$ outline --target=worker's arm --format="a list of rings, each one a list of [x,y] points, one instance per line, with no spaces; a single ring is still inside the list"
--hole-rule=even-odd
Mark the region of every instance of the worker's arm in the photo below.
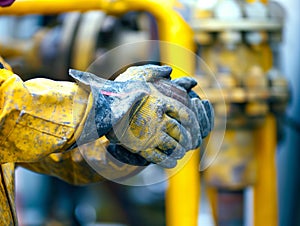
[[[178,86],[184,97],[178,99],[169,92],[166,96],[157,89],[163,80],[165,85],[169,83],[171,68],[166,66],[162,67],[151,65],[146,65],[139,68],[134,68],[123,75],[123,81],[110,81],[102,79],[92,74],[73,70],[71,74],[80,85],[69,82],[58,82],[46,79],[35,79],[24,82],[16,75],[4,68],[0,70],[0,163],[12,162],[33,164],[31,169],[44,173],[48,173],[73,182],[80,183],[72,175],[84,168],[85,162],[75,160],[81,153],[89,163],[100,165],[104,164],[103,170],[108,172],[115,171],[114,167],[106,167],[105,164],[110,163],[103,154],[108,154],[105,150],[97,149],[93,152],[93,146],[88,146],[104,134],[113,141],[115,157],[122,162],[127,155],[130,165],[132,157],[128,152],[139,156],[151,163],[155,163],[167,168],[175,167],[178,159],[182,158],[186,151],[196,148],[200,145],[203,137],[201,129],[203,118],[209,116],[211,109],[200,108],[201,103],[199,99],[195,98],[190,99],[184,90]],[[59,175],[59,169],[75,171]],[[77,144],[82,152],[74,150],[69,151],[71,145],[73,149]],[[196,99],[200,106],[192,104]],[[52,166],[56,161],[58,167]],[[134,73],[134,77],[126,75]]]
[[[10,71],[5,69],[0,69],[0,121],[1,125],[0,136],[0,159],[1,163],[10,162],[16,162],[33,171],[58,177],[72,184],[82,184],[96,182],[102,179],[95,171],[93,171],[82,157],[80,151],[76,149],[65,152],[69,145],[75,142],[75,132],[79,127],[84,118],[89,100],[89,93],[79,88],[75,83],[63,82],[56,82],[44,79],[37,79],[26,82],[24,82]],[[98,144],[98,153],[105,150]]]
[[[79,132],[80,124],[84,120],[91,98],[90,93],[78,87],[75,83],[67,82],[58,82],[46,79],[35,79],[24,82],[19,77],[9,70],[4,69],[0,69],[0,163],[13,162],[35,162],[40,160],[52,153],[61,152],[67,149],[71,144],[75,142],[76,135],[75,131]]]
[[[91,107],[87,107],[93,102],[89,92],[77,86],[77,84],[68,82],[57,82],[45,79],[36,79],[23,82],[19,77],[9,70],[9,66],[1,58],[0,60],[0,128],[0,163],[15,162],[19,165],[39,173],[51,175],[73,184],[85,184],[99,181],[103,178],[89,166],[85,158],[90,158],[97,161],[97,164],[104,166],[109,163],[111,165],[104,170],[109,170],[118,177],[127,176],[132,172],[132,167],[126,171],[126,169],[115,166],[107,157],[107,153],[106,148],[109,142],[99,138],[94,141],[84,145],[79,148],[69,148],[76,143],[76,138],[81,134],[83,126]],[[85,155],[83,158],[82,151],[84,151]]]

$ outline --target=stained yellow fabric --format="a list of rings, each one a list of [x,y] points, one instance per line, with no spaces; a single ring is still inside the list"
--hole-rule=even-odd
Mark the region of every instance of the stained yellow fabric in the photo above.
[[[110,143],[103,137],[91,142],[70,150],[70,146],[74,144],[80,135],[86,119],[92,107],[93,99],[92,94],[74,83],[70,82],[59,82],[46,79],[34,79],[24,82],[10,70],[8,65],[0,59],[6,69],[0,69],[0,190],[0,219],[1,225],[18,225],[15,208],[14,185],[14,176],[15,166],[21,166],[27,168],[36,172],[55,176],[65,181],[73,184],[80,185],[97,182],[105,178],[114,180],[124,178],[141,170],[137,167],[131,166],[121,163],[110,157],[106,150],[106,146]],[[97,166],[95,171],[91,163]]]
[[[89,93],[80,89],[76,84],[65,82],[56,82],[44,79],[37,79],[24,82],[10,70],[0,69],[0,161],[1,165],[0,174],[1,179],[0,188],[0,220],[2,225],[17,225],[14,197],[14,171],[16,162],[20,163],[25,162],[51,161],[52,157],[50,154],[54,152],[61,152],[73,142],[75,130],[79,127],[82,119],[86,113],[88,102]],[[48,169],[47,174],[58,176],[60,173],[52,167]],[[69,162],[69,168],[73,169],[75,164],[70,157],[67,162]],[[66,178],[70,183],[75,179]],[[81,174],[77,171],[77,178]],[[6,64],[5,68],[10,68]],[[61,172],[65,169],[61,167]],[[69,177],[74,177],[74,175],[69,175]],[[69,157],[72,153],[68,153]]]
[[[17,225],[14,196],[14,172],[16,163],[34,171],[51,175],[56,176],[70,183],[79,184],[84,184],[98,181],[103,178],[91,169],[81,156],[80,150],[76,149],[64,152],[70,145],[75,142],[76,136],[80,136],[80,129],[82,126],[91,106],[92,98],[90,94],[73,83],[69,82],[60,82],[44,79],[35,79],[24,82],[10,70],[0,69],[0,176],[0,222],[4,225]],[[105,148],[100,149],[96,147],[104,143],[96,142],[89,145],[100,151],[104,151]]]

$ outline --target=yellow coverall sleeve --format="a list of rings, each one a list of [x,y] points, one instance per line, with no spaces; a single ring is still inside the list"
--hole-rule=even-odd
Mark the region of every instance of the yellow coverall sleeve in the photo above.
[[[34,79],[23,82],[20,77],[14,74],[6,63],[0,58],[0,63],[7,69],[0,69],[0,164],[11,163],[15,163],[36,172],[55,176],[67,182],[78,185],[97,182],[103,179],[119,180],[140,172],[144,168],[121,163],[108,154],[106,147],[109,145],[109,141],[104,137],[99,138],[92,142],[80,146],[71,150],[70,148],[81,134],[83,126],[92,107],[93,102],[93,98],[90,92],[74,83],[70,82],[60,82],[47,79]]]
[[[90,93],[80,88],[77,84],[70,82],[59,82],[46,79],[34,79],[24,82],[19,77],[9,70],[4,69],[0,69],[0,164],[14,162],[25,167],[37,172],[55,176],[74,184],[84,184],[98,181],[102,178],[94,171],[90,168],[83,158],[78,148],[69,151],[65,151],[68,147],[74,143],[76,139],[80,134],[81,128],[89,111],[92,100]],[[97,147],[92,147],[99,152],[104,151],[103,143],[96,142],[92,145]]]
[[[55,152],[60,152],[74,142],[75,131],[85,115],[89,97],[89,93],[79,88],[75,83],[67,82],[58,82],[46,79],[35,79],[24,82],[16,75],[8,70],[0,69],[0,124],[1,128],[0,133],[0,159],[1,163],[12,162],[35,162],[48,155]]]

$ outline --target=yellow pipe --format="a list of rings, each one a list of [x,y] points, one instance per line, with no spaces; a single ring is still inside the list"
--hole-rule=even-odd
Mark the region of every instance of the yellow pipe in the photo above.
[[[121,0],[117,1],[93,0],[35,0],[18,0],[10,7],[0,9],[0,15],[45,14],[55,14],[74,11],[102,10],[108,14],[123,14],[130,11],[145,11],[151,13],[156,19],[158,26],[160,41],[169,42],[173,45],[162,45],[161,52],[161,58],[163,63],[170,64],[175,67],[172,76],[179,77],[183,75],[182,69],[185,69],[183,73],[193,75],[195,64],[192,54],[187,54],[186,50],[194,52],[195,47],[193,38],[194,34],[189,26],[178,13],[173,10],[170,6],[162,1],[154,0]],[[172,226],[196,226],[197,224],[200,188],[200,175],[198,171],[199,157],[199,151],[196,151],[185,167],[170,179],[166,197],[166,208],[167,225]]]
[[[169,179],[169,184],[166,195],[166,218],[167,226],[197,226],[198,224],[199,205],[200,193],[200,174],[197,170],[199,166],[199,157],[200,155],[199,150],[195,150],[192,157],[188,162],[178,173]]]
[[[57,14],[66,12],[75,11],[102,10],[108,14],[123,14],[130,11],[145,11],[151,13],[156,19],[158,25],[159,35],[159,39],[162,41],[169,42],[187,49],[193,51],[195,50],[195,45],[193,39],[194,35],[192,30],[179,14],[171,8],[169,4],[156,0],[146,0],[142,1],[138,0],[121,0],[117,1],[101,0],[63,0],[65,1],[57,0],[18,0],[10,7],[4,8],[0,8],[0,15],[12,15],[35,14]],[[176,62],[176,68],[174,69],[173,76],[178,78],[183,73],[176,69],[179,68],[187,68],[186,64],[187,60],[183,60],[184,56],[178,50],[178,48],[169,46],[166,49],[164,44],[161,51],[162,59],[166,61]],[[193,72],[194,63],[189,63],[191,66],[188,72]]]
[[[211,208],[212,216],[214,224],[215,225],[219,224],[218,223],[218,213],[217,215],[218,209],[218,193],[217,188],[212,186],[206,185],[207,186],[206,189],[207,198],[210,204]]]
[[[142,1],[138,0],[119,0],[114,1],[104,0],[63,0],[65,1],[57,0],[17,0],[11,7],[0,8],[0,15],[13,15],[36,14],[58,14],[73,11],[77,11],[102,10],[109,14],[123,14],[130,11],[145,11],[151,13],[156,19],[158,25],[160,40],[171,42],[189,49],[194,50],[193,32],[189,26],[177,12],[173,10],[170,6],[162,1],[154,0],[146,0]]]
[[[14,4],[10,7],[0,8],[0,15],[13,15],[36,14],[56,14],[68,12],[73,11],[86,11],[94,9],[100,9],[100,7],[105,8],[108,1],[98,0],[63,0],[65,1],[57,0],[16,0]]]
[[[256,158],[258,170],[257,171],[257,181],[254,187],[254,226],[263,226],[267,225],[274,226],[278,225],[277,212],[277,194],[276,171],[275,161],[276,145],[276,124],[275,119],[273,115],[268,115],[264,124],[264,125],[255,131],[256,147]]]
[[[247,3],[254,3],[258,1],[258,0],[246,0]],[[265,4],[269,3],[268,2],[268,0],[259,0],[261,2]]]

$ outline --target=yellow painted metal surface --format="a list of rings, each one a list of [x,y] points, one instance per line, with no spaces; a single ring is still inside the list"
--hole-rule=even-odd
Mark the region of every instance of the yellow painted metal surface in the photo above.
[[[256,0],[246,0],[246,2],[250,3],[254,3],[258,1]],[[269,3],[268,2],[268,0],[261,0],[259,1],[265,4]]]
[[[166,195],[166,216],[167,226],[197,226],[198,224],[199,205],[200,191],[200,173],[198,172],[200,152],[195,150],[192,157],[189,161],[179,172],[169,179],[169,186]]]
[[[209,185],[214,187],[227,189],[231,190],[242,189],[246,187],[255,183],[256,177],[256,166],[254,156],[254,144],[253,131],[249,129],[240,129],[236,130],[232,129],[227,129],[225,133],[224,140],[221,146],[219,154],[208,169],[206,169],[204,176],[205,176],[205,180]],[[207,153],[214,152],[209,150],[215,146],[213,145],[208,145],[207,149],[208,149]]]
[[[123,14],[130,11],[146,11],[152,14],[156,19],[158,26],[160,40],[172,43],[193,51],[195,50],[193,31],[179,14],[173,10],[168,1],[148,0],[141,1],[139,0],[121,0],[117,1],[99,0],[91,0],[87,1],[83,0],[68,0],[64,1],[56,0],[17,0],[11,7],[5,8],[0,8],[0,15],[12,15],[35,14],[51,14],[68,12],[73,11],[104,10],[103,11],[108,14]],[[167,47],[162,46],[161,55],[163,60],[168,61],[177,62],[176,65],[170,65],[172,66],[176,66],[173,73],[173,77],[179,77],[183,73],[176,68],[186,67],[187,60],[181,60],[185,58],[177,48]],[[192,66],[189,71],[193,71]]]
[[[276,123],[275,119],[273,115],[268,115],[264,124],[259,128],[255,132],[256,158],[258,169],[257,174],[257,180],[254,187],[254,226],[265,226],[267,225],[274,226],[278,225],[277,198],[277,191],[276,168],[276,127]]]
[[[36,14],[52,14],[68,12],[73,11],[86,11],[94,9],[98,9],[105,6],[104,4],[109,1],[97,0],[87,0],[89,1],[81,0],[66,0],[62,1],[58,0],[16,0],[10,7],[0,8],[0,14],[13,15]]]
[[[218,216],[217,212],[218,208],[218,192],[216,188],[211,186],[207,186],[206,191],[207,197],[211,207],[212,214],[213,220],[215,225],[217,225],[218,221]]]

